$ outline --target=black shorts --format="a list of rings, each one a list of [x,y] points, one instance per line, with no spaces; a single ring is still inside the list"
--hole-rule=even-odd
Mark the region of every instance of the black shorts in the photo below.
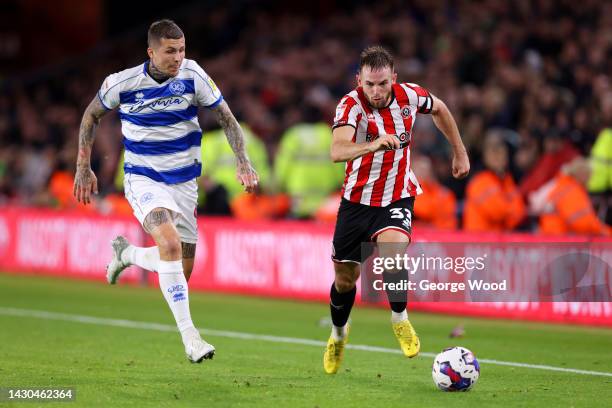
[[[351,202],[343,198],[340,205],[333,239],[332,258],[333,262],[350,262],[361,263],[361,242],[375,242],[377,235],[386,230],[393,229],[404,233],[410,237],[412,230],[412,216],[414,204],[414,197],[407,197],[394,202],[385,207],[374,207]]]

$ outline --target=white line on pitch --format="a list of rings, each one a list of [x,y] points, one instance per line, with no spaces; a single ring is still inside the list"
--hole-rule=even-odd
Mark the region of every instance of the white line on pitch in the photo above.
[[[119,319],[103,318],[91,316],[68,314],[36,310],[0,307],[0,315],[38,318],[50,320],[56,320],[99,325],[170,332],[178,331],[175,326],[162,324]],[[205,335],[240,339],[306,345],[310,346],[325,347],[326,342],[322,341],[298,338],[256,334],[240,332],[206,329],[202,331]],[[479,358],[479,362],[489,364],[523,368],[536,369],[568,373],[587,375],[612,377],[612,373],[551,366],[522,363]],[[346,348],[357,350],[395,354],[401,354],[400,350],[374,346],[349,344]],[[420,355],[428,357],[434,357],[435,353],[421,352]]]

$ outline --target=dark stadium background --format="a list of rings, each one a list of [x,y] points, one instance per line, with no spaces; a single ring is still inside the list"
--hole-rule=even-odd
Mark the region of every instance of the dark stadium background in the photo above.
[[[562,162],[578,155],[589,156],[596,138],[612,121],[610,22],[610,3],[591,0],[579,3],[567,1],[471,2],[384,1],[373,7],[367,2],[310,2],[301,6],[272,1],[183,2],[176,8],[160,3],[129,3],[117,1],[68,2],[3,1],[2,25],[0,121],[0,201],[53,206],[53,198],[46,194],[47,184],[55,168],[73,168],[79,121],[83,110],[107,74],[145,61],[145,31],[152,20],[168,16],[177,20],[187,35],[187,57],[200,61],[219,86],[238,118],[248,124],[266,145],[271,166],[284,131],[297,123],[323,121],[330,124],[337,100],[353,87],[359,50],[368,44],[381,43],[394,52],[400,80],[419,83],[447,102],[457,121],[472,161],[472,176],[482,169],[481,153],[483,137],[490,131],[501,131],[510,151],[510,171],[524,198],[560,169]],[[457,214],[460,220],[466,182],[450,178],[448,146],[423,115],[417,123],[414,151],[432,159],[436,176],[459,200]],[[98,130],[93,160],[103,193],[112,191],[116,164],[121,152],[119,122],[112,116]],[[599,218],[609,220],[609,185],[600,191],[591,191]],[[530,218],[519,226],[520,230],[536,231],[538,219]],[[200,116],[205,129],[215,128],[210,114]],[[37,162],[30,170],[19,163]],[[533,175],[544,168],[546,176]]]

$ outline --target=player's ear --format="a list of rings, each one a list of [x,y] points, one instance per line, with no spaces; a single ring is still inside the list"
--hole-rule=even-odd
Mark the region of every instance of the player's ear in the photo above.
[[[154,58],[153,57],[153,49],[150,47],[147,48],[147,53],[150,59]]]
[[[358,72],[355,76],[356,80],[358,86],[362,86],[360,75]]]
[[[397,77],[397,73],[395,72],[394,71],[392,79],[392,83],[396,83]]]

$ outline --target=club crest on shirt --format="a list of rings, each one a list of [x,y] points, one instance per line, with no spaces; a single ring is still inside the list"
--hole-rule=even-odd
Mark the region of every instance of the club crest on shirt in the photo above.
[[[185,91],[185,86],[183,82],[179,81],[174,81],[169,84],[169,89],[172,94],[178,96],[182,95]]]
[[[401,113],[404,118],[408,118],[411,114],[411,110],[409,106],[406,106],[402,108]]]

